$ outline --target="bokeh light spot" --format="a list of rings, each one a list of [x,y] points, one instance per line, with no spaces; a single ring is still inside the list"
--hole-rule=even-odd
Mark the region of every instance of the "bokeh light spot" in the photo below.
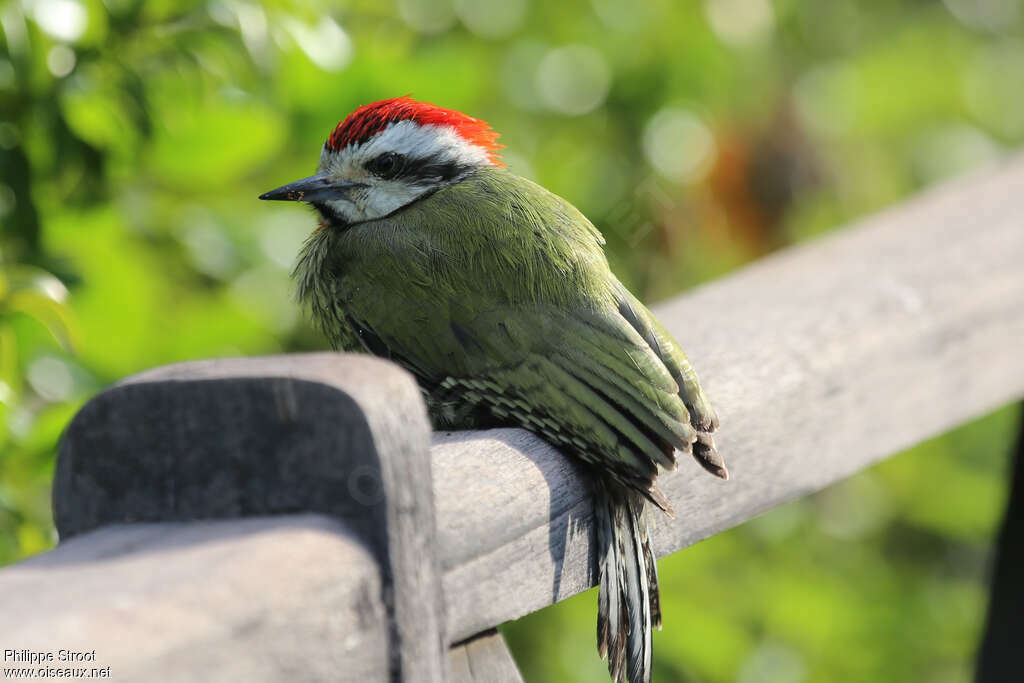
[[[991,138],[978,128],[965,124],[953,124],[927,131],[916,141],[913,157],[915,169],[922,180],[926,183],[936,182],[977,166],[993,162],[1001,156],[1002,150]]]
[[[455,0],[455,11],[459,18],[469,31],[477,35],[488,38],[497,38],[506,36],[511,34],[521,27],[527,10],[527,0]]]
[[[333,72],[341,70],[350,62],[353,52],[352,41],[342,27],[329,16],[325,16],[315,25],[309,25],[293,18],[285,22],[285,26],[298,46],[309,58],[312,62],[325,71]]]
[[[943,0],[944,5],[962,23],[972,28],[986,30],[995,32],[1015,26],[1020,13],[1020,8],[1018,0]]]
[[[700,180],[710,168],[716,154],[716,147],[712,133],[699,117],[686,109],[670,107],[658,112],[646,126],[643,138],[643,146],[646,158],[652,166],[664,176],[674,181],[688,183]]]
[[[806,678],[805,666],[802,658],[796,650],[782,643],[774,641],[767,641],[758,646],[751,654],[743,665],[737,678],[738,683],[799,683]]]
[[[591,5],[595,13],[606,27],[618,32],[631,32],[641,29],[652,21],[659,9],[657,3],[630,3],[619,0],[591,0]]]
[[[592,47],[581,45],[570,45],[549,51],[539,65],[537,76],[538,88],[544,102],[552,111],[572,116],[585,114],[597,108],[604,102],[611,84],[610,70],[602,54]]]
[[[71,396],[74,388],[74,380],[71,370],[65,362],[53,356],[41,356],[30,364],[27,371],[27,378],[33,390],[41,397],[46,400],[55,402],[68,400]]]
[[[835,538],[852,541],[867,537],[880,531],[891,515],[889,500],[886,491],[868,472],[858,477],[852,478],[840,486],[831,487],[816,495],[813,500],[817,513],[818,524],[825,533]]]
[[[269,214],[259,234],[259,245],[266,258],[283,271],[290,272],[304,243],[308,239],[310,228],[308,224],[295,220],[294,212],[283,210]]]
[[[825,136],[840,136],[852,127],[854,112],[851,105],[852,94],[858,92],[858,77],[854,68],[845,62],[838,62],[813,68],[798,79],[794,92],[796,109],[802,121],[812,132]]]
[[[57,78],[62,78],[67,75],[73,70],[76,63],[76,56],[74,51],[66,45],[59,44],[54,46],[48,51],[46,61],[48,70]]]
[[[69,42],[77,41],[85,32],[88,21],[88,15],[82,4],[76,0],[36,0],[33,4],[33,10],[32,15],[38,25],[45,33],[58,40]]]
[[[981,50],[968,66],[964,79],[964,96],[971,114],[997,134],[1010,140],[1019,141],[1024,137],[1024,52],[1024,41],[1015,40],[1004,42]]]
[[[732,46],[743,46],[760,43],[770,37],[774,27],[774,12],[768,0],[707,0],[705,7],[711,27],[722,41]]]
[[[538,110],[544,108],[545,104],[539,93],[536,75],[547,51],[544,45],[536,41],[524,41],[514,45],[504,53],[500,69],[501,82],[506,98],[515,105],[527,110]]]
[[[239,264],[239,258],[233,244],[217,223],[197,211],[188,213],[192,219],[182,235],[182,241],[187,250],[193,267],[201,273],[217,279],[224,279],[236,270]]]
[[[429,34],[438,34],[448,30],[455,24],[456,16],[450,0],[398,0],[397,8],[400,18],[411,28],[420,33]]]

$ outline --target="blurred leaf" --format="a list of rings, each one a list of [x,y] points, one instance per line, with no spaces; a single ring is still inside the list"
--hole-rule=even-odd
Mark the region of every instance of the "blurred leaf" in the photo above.
[[[276,156],[284,142],[285,124],[275,113],[255,103],[242,101],[231,103],[211,101],[196,105],[195,109],[182,108],[179,102],[161,102],[162,110],[157,110],[157,117],[162,123],[155,136],[149,158],[154,172],[160,179],[179,187],[208,192],[232,183],[238,176],[258,167]]]

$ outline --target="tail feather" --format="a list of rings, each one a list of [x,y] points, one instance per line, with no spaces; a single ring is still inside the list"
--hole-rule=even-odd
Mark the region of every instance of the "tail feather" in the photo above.
[[[651,626],[661,627],[661,618],[656,568],[650,545],[644,512],[645,500],[641,495],[610,482],[600,481],[597,486],[595,504],[598,538],[599,575],[598,636],[599,653],[608,661],[609,672],[616,683],[649,683],[651,674]]]
[[[650,543],[643,502],[641,500],[635,508],[638,519],[636,523],[641,535],[641,545],[643,550],[648,582],[651,627],[660,631],[662,627],[662,616],[660,606],[660,596],[657,572],[657,567]]]

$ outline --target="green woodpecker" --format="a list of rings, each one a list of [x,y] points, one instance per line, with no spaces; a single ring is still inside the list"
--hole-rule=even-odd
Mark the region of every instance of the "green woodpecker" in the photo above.
[[[674,339],[610,271],[599,231],[567,201],[506,169],[497,156],[497,135],[483,120],[404,97],[362,105],[337,126],[324,144],[317,174],[263,194],[260,199],[301,201],[313,206],[320,223],[302,250],[294,273],[300,294],[335,349],[369,352],[395,361],[416,375],[436,428],[472,428],[512,424],[530,430],[585,464],[592,475],[599,569],[598,648],[615,682],[650,680],[652,627],[661,628],[657,575],[645,518],[645,501],[671,514],[671,504],[654,483],[660,468],[675,469],[677,452],[692,454],[708,471],[725,479],[728,473],[710,435],[719,424],[693,369]]]

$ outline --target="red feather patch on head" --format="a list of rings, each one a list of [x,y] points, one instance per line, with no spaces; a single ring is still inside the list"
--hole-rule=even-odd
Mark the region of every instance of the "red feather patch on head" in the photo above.
[[[429,103],[420,102],[407,97],[397,97],[361,106],[339,123],[326,142],[326,146],[334,152],[353,144],[361,144],[386,128],[389,124],[409,119],[421,125],[432,125],[452,128],[463,139],[486,150],[492,163],[503,166],[496,152],[504,146],[497,142],[498,135],[485,121],[471,117],[458,111],[442,108]]]

